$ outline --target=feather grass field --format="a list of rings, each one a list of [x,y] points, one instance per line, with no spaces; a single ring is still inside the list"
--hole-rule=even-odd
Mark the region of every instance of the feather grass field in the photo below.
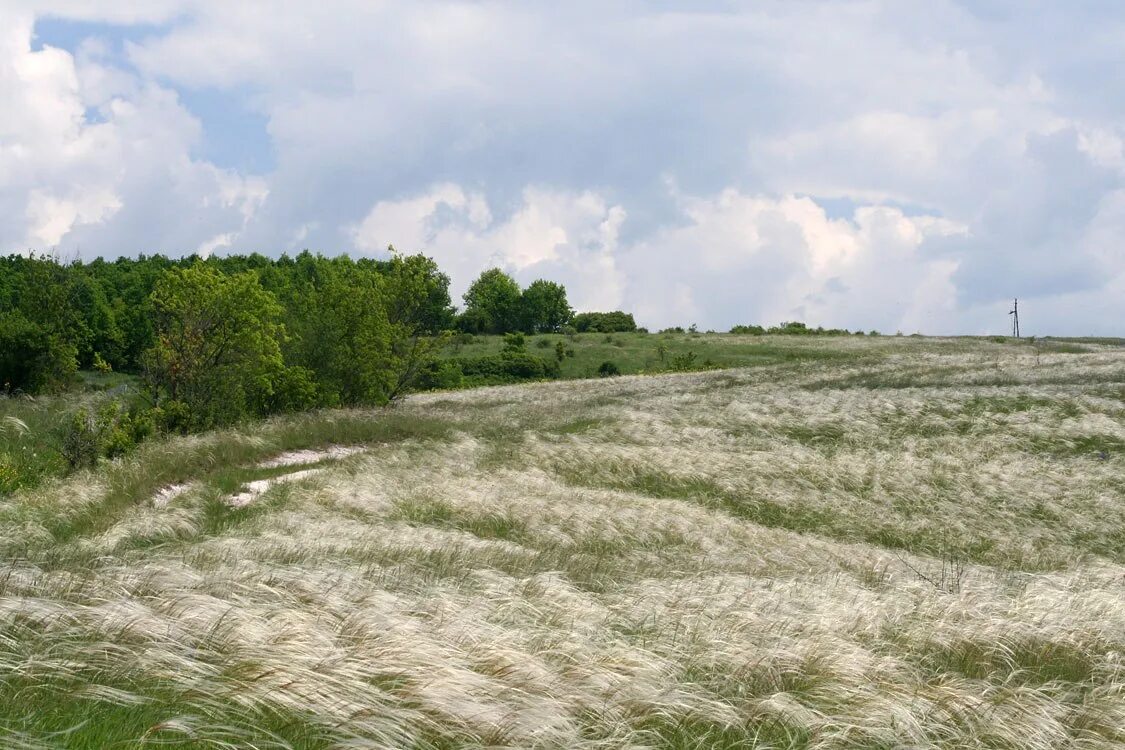
[[[148,444],[118,462],[0,500],[0,746],[15,748],[1012,748],[1117,748],[1125,746],[1125,349],[1114,342],[1040,346],[973,340],[885,338],[770,340],[762,345],[806,353],[754,368],[538,384],[419,395],[390,410],[318,412],[205,435]],[[262,489],[244,504],[230,501],[250,485]]]

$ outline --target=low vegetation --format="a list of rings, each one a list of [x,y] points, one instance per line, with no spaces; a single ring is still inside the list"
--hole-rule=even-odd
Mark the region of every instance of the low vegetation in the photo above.
[[[599,334],[473,339],[446,357],[497,357],[571,347],[559,368],[612,360],[622,373],[670,369],[679,355],[758,366],[415,394],[390,409],[326,409],[188,436],[160,435],[118,458],[0,499],[0,743],[15,748],[266,747],[819,748],[1118,748],[1125,742],[1125,350],[1114,341],[1072,343],[1060,352],[1004,341],[894,337],[778,337],[630,334],[619,347]],[[21,441],[49,413],[42,402],[13,401],[23,410],[0,428],[5,441]],[[243,507],[230,500],[254,481],[264,489]],[[83,394],[92,414],[105,391]]]

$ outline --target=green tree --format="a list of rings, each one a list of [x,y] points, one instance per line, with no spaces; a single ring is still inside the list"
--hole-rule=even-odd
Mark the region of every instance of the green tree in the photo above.
[[[523,330],[528,333],[557,332],[573,318],[574,313],[567,300],[565,286],[554,282],[540,279],[531,283],[523,292],[521,298],[521,321]]]
[[[385,400],[390,401],[415,388],[433,361],[438,350],[444,345],[452,319],[452,309],[449,303],[448,277],[439,271],[434,260],[421,255],[405,256],[394,253],[383,275],[382,296],[386,311],[389,340],[389,387]]]
[[[413,334],[436,334],[454,328],[454,313],[449,292],[450,278],[440,270],[434,260],[422,255],[401,255],[390,245],[391,260],[384,265],[383,274],[386,281],[388,312],[388,318],[393,322],[407,325]]]
[[[249,414],[266,413],[275,382],[284,370],[280,346],[285,331],[279,320],[281,309],[274,296],[262,288],[254,271],[226,276],[214,268],[198,263],[190,267],[170,270],[157,282],[150,298],[156,340],[144,357],[144,379],[160,401],[181,402],[188,410],[188,429],[198,429],[231,422]]]
[[[293,340],[286,346],[288,363],[308,369],[316,383],[319,403],[328,406],[385,402],[392,387],[389,370],[391,335],[381,275],[374,267],[360,267],[353,263],[339,263],[329,259],[305,255],[298,259],[299,277],[286,295],[286,318]]]
[[[73,378],[77,369],[77,350],[60,335],[30,320],[19,310],[5,313],[0,312],[0,391],[22,390],[31,393],[65,388]]]
[[[475,333],[502,333],[519,330],[520,324],[521,291],[517,282],[510,276],[499,269],[493,268],[485,271],[473,282],[464,296],[465,308],[460,321],[462,329]]]

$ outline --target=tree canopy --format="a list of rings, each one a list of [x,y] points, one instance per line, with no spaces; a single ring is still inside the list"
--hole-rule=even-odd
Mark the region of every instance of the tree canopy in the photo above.
[[[521,310],[521,290],[517,282],[510,276],[499,269],[493,268],[484,271],[471,285],[463,297],[465,308],[460,321],[462,329],[474,333],[487,333],[496,334],[519,330]]]

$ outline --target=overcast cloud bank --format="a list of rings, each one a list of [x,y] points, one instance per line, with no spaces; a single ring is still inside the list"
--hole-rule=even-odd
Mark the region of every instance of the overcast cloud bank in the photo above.
[[[0,244],[3,251],[50,250],[86,258],[143,252],[384,252],[387,245],[432,255],[452,274],[457,294],[488,264],[501,265],[525,283],[541,275],[565,282],[578,308],[629,308],[648,326],[697,323],[704,328],[799,319],[815,324],[935,333],[1003,332],[1012,296],[1020,296],[1028,333],[1125,335],[1125,147],[1125,11],[1115,4],[826,2],[736,3],[548,3],[430,2],[223,3],[211,2],[20,3],[0,8]]]

